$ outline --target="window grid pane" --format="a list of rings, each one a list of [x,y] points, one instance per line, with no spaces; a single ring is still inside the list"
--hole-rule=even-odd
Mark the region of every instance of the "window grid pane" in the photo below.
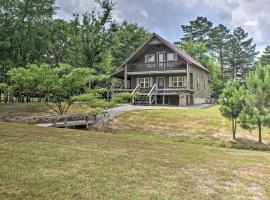
[[[186,77],[183,77],[179,76],[177,77],[173,77],[173,87],[186,87]]]

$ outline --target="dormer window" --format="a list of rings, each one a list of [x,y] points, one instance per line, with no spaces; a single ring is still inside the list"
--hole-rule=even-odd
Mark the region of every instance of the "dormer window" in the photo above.
[[[155,62],[155,54],[147,54],[149,55],[145,55],[145,63],[151,63]]]

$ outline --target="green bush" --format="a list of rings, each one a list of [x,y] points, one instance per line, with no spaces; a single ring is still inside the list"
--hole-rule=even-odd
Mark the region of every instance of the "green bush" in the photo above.
[[[136,94],[137,93],[133,94],[127,92],[123,92],[125,93],[117,93],[113,95],[113,97],[112,101],[116,103],[130,103],[132,99],[133,98],[134,98],[138,95]]]

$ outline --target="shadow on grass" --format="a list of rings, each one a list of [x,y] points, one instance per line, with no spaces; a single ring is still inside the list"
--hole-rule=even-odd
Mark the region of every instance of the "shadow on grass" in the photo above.
[[[256,141],[244,138],[239,138],[234,141],[230,141],[222,140],[221,139],[212,137],[206,138],[201,137],[197,138],[183,137],[185,138],[179,138],[174,141],[180,142],[184,142],[188,143],[204,145],[218,147],[229,148],[238,149],[249,150],[266,151],[270,151],[270,144],[260,144],[257,142]]]
[[[167,140],[168,142],[185,143],[209,146],[226,148],[237,149],[247,150],[266,151],[270,151],[270,144],[260,144],[256,141],[244,138],[238,138],[234,141],[229,141],[214,137],[199,137],[195,138],[186,136],[170,136],[172,137],[156,135],[138,131],[119,131],[121,132],[112,131],[112,133],[117,134],[119,133],[133,135],[144,135],[144,136],[158,139]]]
[[[256,141],[245,138],[238,138],[234,141],[236,142],[231,142],[234,148],[245,149],[255,150],[266,151],[270,151],[270,144],[262,143],[261,144]]]

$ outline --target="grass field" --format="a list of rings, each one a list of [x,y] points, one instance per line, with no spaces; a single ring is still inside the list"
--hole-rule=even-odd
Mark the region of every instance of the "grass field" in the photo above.
[[[128,112],[123,114],[113,121],[113,126],[115,130],[134,130],[157,135],[181,138],[186,140],[191,139],[199,141],[200,140],[204,140],[207,142],[218,142],[227,143],[232,141],[231,122],[222,116],[219,111],[217,105],[212,107],[203,109],[200,109],[154,110],[140,110]],[[238,138],[237,143],[245,145],[245,144],[257,146],[258,136],[257,130],[252,131],[244,130],[238,125],[236,137]],[[270,150],[270,128],[263,128],[263,140],[265,144],[260,146]]]
[[[126,199],[270,199],[270,157],[268,152],[237,150],[174,142],[153,135],[141,135],[131,132],[123,132],[118,134],[47,128],[40,128],[35,126],[19,124],[0,123],[0,199]]]

